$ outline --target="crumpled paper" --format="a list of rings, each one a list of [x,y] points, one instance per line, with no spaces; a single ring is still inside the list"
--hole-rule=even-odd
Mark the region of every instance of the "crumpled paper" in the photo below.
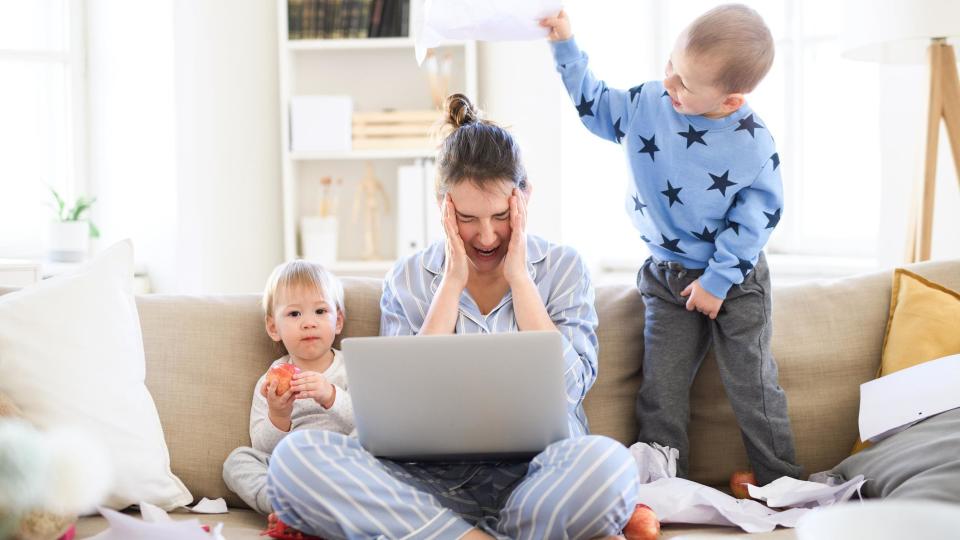
[[[142,520],[106,507],[97,508],[110,525],[106,530],[90,538],[89,540],[168,540],[174,538],[181,540],[225,540],[222,534],[223,524],[219,523],[211,527],[210,532],[205,531],[198,519],[174,521],[163,509],[146,502],[139,502]],[[223,499],[210,500],[206,498],[189,510],[196,513],[226,513],[226,505]]]
[[[562,7],[562,1],[556,0],[426,0],[423,10],[423,24],[418,34],[415,46],[415,52],[418,65],[423,63],[427,50],[447,42],[466,40],[499,41],[545,39],[550,31],[539,25],[539,20],[545,17],[556,15]]]
[[[838,485],[805,481],[783,477],[763,487],[747,485],[752,497],[766,501],[768,505],[752,500],[735,498],[716,489],[681,478],[676,478],[676,463],[679,455],[678,450],[656,444],[636,443],[628,449],[637,462],[640,482],[638,502],[649,505],[663,524],[674,523],[734,526],[750,533],[771,531],[778,526],[795,527],[799,519],[813,508],[846,501],[858,492],[865,480],[860,476]]]

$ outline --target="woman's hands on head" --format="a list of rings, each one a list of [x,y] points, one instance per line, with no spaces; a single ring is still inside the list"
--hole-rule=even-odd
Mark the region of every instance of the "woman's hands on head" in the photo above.
[[[513,188],[510,198],[510,215],[511,235],[503,265],[504,277],[513,288],[522,280],[531,278],[527,269],[526,242],[526,224],[527,216],[526,195],[520,188]]]
[[[466,287],[469,275],[469,265],[463,241],[459,234],[454,203],[450,195],[446,193],[442,205],[442,220],[445,233],[445,267],[442,279],[444,284],[453,288],[458,291],[462,291]]]

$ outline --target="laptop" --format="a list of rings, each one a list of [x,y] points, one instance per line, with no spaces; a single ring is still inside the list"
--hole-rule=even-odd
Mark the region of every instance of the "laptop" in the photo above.
[[[358,438],[362,446],[377,457],[411,461],[460,461],[529,458],[544,450],[548,445],[569,436],[561,334],[547,331],[486,334],[428,336],[362,337],[344,339],[341,344],[354,410]]]

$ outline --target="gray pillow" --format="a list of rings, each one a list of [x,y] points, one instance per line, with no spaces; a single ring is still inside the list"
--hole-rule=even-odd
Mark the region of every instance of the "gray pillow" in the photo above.
[[[898,498],[931,499],[960,504],[960,409],[953,409],[927,419],[883,440],[871,447],[847,458],[831,471],[831,476],[839,476],[846,480],[862,473],[867,480],[863,487],[864,496],[878,498]]]

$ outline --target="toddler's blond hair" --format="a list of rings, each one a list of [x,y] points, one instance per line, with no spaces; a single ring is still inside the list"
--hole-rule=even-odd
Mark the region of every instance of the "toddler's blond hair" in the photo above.
[[[280,291],[301,287],[315,287],[327,302],[334,304],[338,313],[344,314],[344,295],[342,283],[339,279],[321,265],[304,260],[298,259],[278,265],[272,272],[267,282],[262,300],[262,306],[266,317],[274,317],[274,304]]]
[[[709,10],[691,23],[683,32],[686,38],[685,51],[692,56],[708,57],[720,63],[718,74],[712,83],[726,92],[748,93],[755,89],[771,68],[774,58],[774,42],[770,31],[760,15],[754,10],[742,4],[725,4]]]

